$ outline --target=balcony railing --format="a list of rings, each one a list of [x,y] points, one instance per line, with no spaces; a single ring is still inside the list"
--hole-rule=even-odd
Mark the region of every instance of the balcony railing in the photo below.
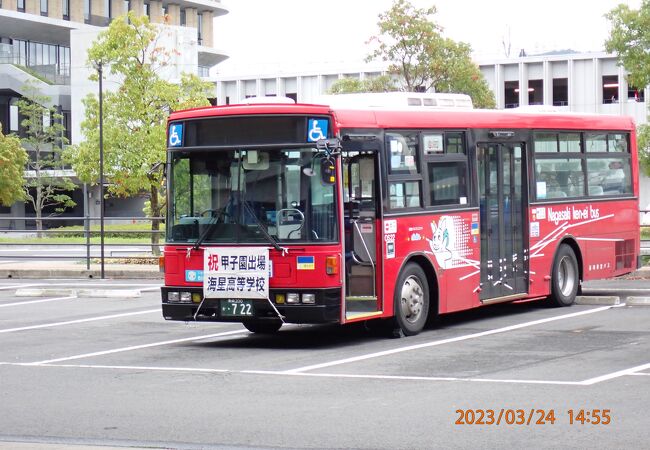
[[[25,55],[20,55],[11,44],[0,44],[0,64],[11,64],[38,78],[43,79],[50,83],[57,85],[70,85],[70,68],[69,64],[26,65]]]

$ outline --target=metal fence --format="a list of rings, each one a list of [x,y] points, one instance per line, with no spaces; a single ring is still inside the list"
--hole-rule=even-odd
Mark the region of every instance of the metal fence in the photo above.
[[[28,217],[0,216],[0,236],[17,238],[11,242],[0,242],[0,261],[4,259],[17,260],[66,259],[85,260],[87,269],[89,269],[91,260],[100,258],[103,252],[104,259],[111,260],[127,258],[132,259],[152,260],[158,257],[154,254],[160,252],[164,243],[164,217],[104,217],[104,226],[122,222],[146,222],[150,223],[154,220],[159,220],[162,229],[157,231],[137,229],[104,230],[104,238],[117,235],[128,236],[137,234],[150,236],[155,233],[160,235],[160,244],[153,246],[150,241],[141,243],[104,243],[102,252],[102,243],[94,243],[90,239],[100,237],[100,231],[91,229],[92,226],[100,226],[101,217],[76,217],[66,216],[52,217],[48,216],[40,218],[45,224],[44,229],[40,231],[36,229],[36,217],[32,216]],[[62,237],[78,235],[83,233],[83,242],[52,242],[52,236],[58,236]],[[83,230],[60,229],[54,225],[58,222],[65,226],[76,225],[83,225]],[[23,248],[27,246],[35,251],[17,255],[16,248]],[[24,242],[24,238],[33,238],[37,241]],[[47,254],[40,250],[47,250],[55,253]],[[63,250],[57,253],[57,249]]]

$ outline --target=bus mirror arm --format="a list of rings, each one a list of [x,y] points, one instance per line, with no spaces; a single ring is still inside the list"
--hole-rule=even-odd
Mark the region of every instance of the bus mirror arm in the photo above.
[[[339,138],[332,138],[328,139],[321,139],[316,142],[316,146],[319,151],[324,153],[328,159],[333,156],[337,156],[341,151],[341,144]]]

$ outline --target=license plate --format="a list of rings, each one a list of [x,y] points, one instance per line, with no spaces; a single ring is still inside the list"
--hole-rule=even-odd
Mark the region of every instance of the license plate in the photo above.
[[[242,299],[227,299],[225,300],[221,300],[221,315],[230,317],[237,316],[253,316],[253,307],[252,300]]]

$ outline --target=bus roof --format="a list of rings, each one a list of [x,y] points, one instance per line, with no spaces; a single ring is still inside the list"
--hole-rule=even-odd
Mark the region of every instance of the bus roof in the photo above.
[[[546,113],[504,110],[421,110],[392,109],[375,107],[352,109],[333,108],[327,105],[299,104],[269,104],[232,105],[198,108],[175,112],[170,115],[169,121],[193,119],[208,117],[250,115],[291,115],[295,114],[306,115],[333,115],[338,128],[386,128],[399,129],[445,128],[450,129],[477,128],[510,129],[528,128],[537,129],[562,129],[631,130],[635,128],[634,120],[628,116],[623,116],[556,112]]]

